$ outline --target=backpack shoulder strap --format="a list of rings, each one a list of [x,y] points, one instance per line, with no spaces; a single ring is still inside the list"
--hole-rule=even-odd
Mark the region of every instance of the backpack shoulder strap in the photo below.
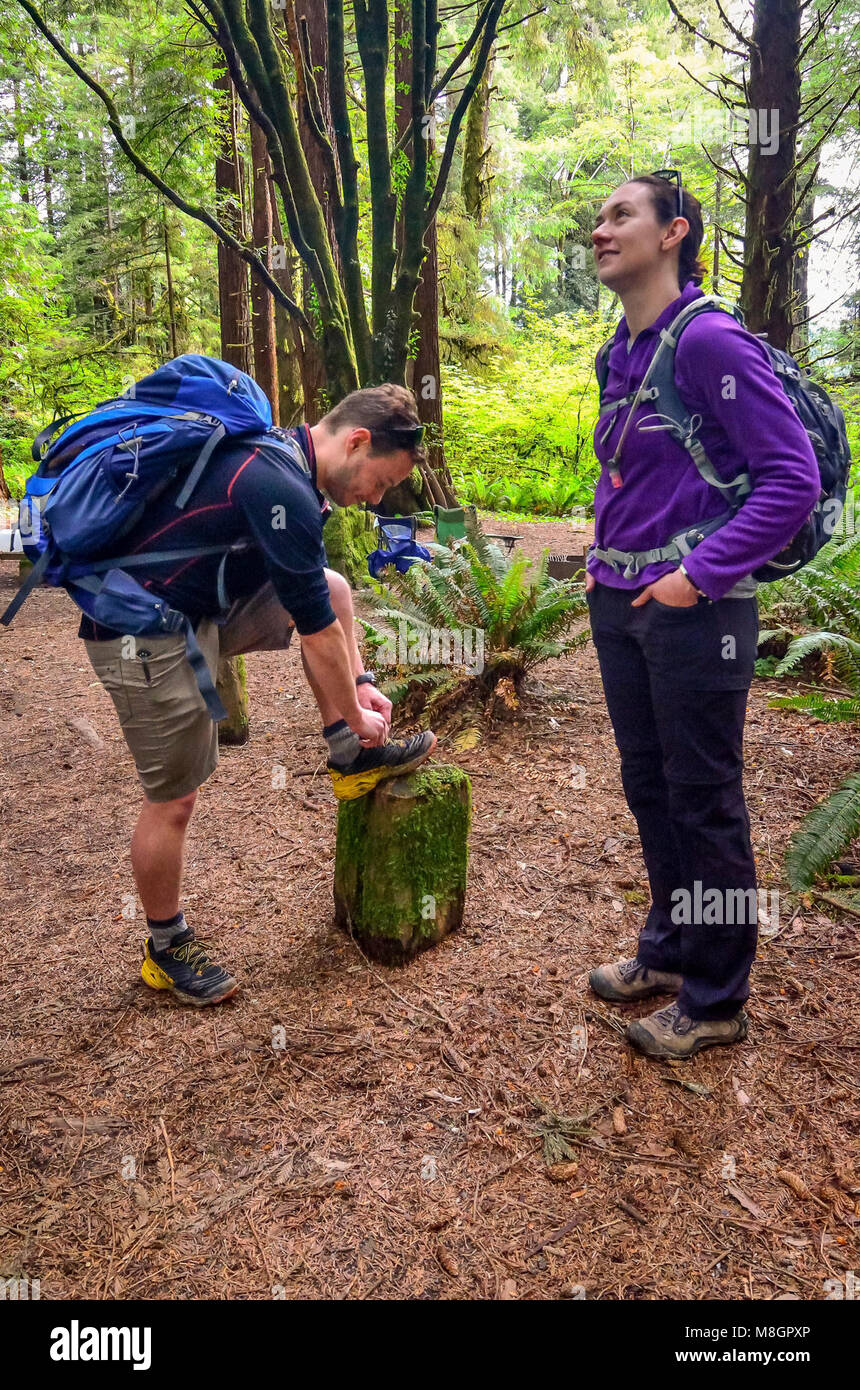
[[[745,470],[729,481],[722,480],[709,459],[696,433],[702,417],[690,413],[678,390],[675,375],[675,361],[678,342],[686,327],[702,313],[717,311],[730,313],[743,326],[743,315],[728,300],[718,295],[706,295],[693,300],[685,306],[660,335],[659,356],[651,382],[657,393],[657,415],[662,422],[650,426],[640,422],[640,430],[669,428],[676,439],[687,449],[692,461],[703,479],[729,499],[733,505],[738,505],[751,489],[749,474]]]
[[[609,358],[614,339],[614,334],[602,344],[596,356],[596,374],[599,388],[600,404],[602,406],[609,369]]]

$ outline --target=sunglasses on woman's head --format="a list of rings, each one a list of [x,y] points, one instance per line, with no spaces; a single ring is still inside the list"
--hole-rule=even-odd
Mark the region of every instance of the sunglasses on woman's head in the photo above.
[[[683,209],[683,189],[681,175],[680,171],[676,169],[660,169],[662,170],[652,171],[652,176],[661,178],[668,182],[674,182],[677,187],[677,216],[684,216]]]

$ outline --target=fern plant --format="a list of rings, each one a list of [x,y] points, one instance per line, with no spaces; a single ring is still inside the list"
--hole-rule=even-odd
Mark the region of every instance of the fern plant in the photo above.
[[[516,708],[529,670],[547,659],[565,655],[587,642],[588,630],[574,634],[571,629],[587,608],[581,586],[571,580],[555,581],[547,575],[547,551],[535,567],[521,554],[509,559],[470,522],[466,522],[468,539],[455,549],[429,544],[433,563],[418,562],[377,589],[370,600],[376,616],[399,636],[393,638],[365,620],[365,633],[378,658],[400,645],[396,668],[382,687],[388,697],[426,724],[443,716],[452,716],[461,724],[474,725],[493,715],[498,705]],[[437,632],[481,635],[481,661],[426,666],[410,659],[412,654],[432,648],[433,629]],[[407,651],[402,650],[405,631]]]
[[[810,621],[825,625],[818,630],[795,637],[773,674],[778,677],[790,674],[813,655],[824,656],[826,678],[842,685],[838,692],[817,689],[802,695],[770,699],[770,707],[803,711],[826,723],[860,719],[860,534],[829,543],[806,568],[768,588],[767,613],[785,622]],[[860,832],[860,773],[851,774],[825,801],[813,808],[789,842],[785,863],[791,885],[796,890],[808,889]],[[779,633],[772,631],[760,634],[760,642]]]

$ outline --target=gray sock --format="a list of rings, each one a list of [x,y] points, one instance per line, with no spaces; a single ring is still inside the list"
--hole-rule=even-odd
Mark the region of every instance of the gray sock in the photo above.
[[[181,910],[172,918],[163,920],[147,918],[147,923],[153,944],[153,949],[158,953],[165,951],[175,939],[187,929],[187,923]]]
[[[342,766],[347,766],[358,754],[361,748],[360,740],[356,734],[351,731],[345,720],[341,720],[323,728],[323,733],[328,745],[330,758],[333,763]]]

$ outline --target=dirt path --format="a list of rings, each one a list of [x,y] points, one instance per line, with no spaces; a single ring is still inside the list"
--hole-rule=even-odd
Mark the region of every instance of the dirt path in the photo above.
[[[461,932],[402,972],[371,965],[330,924],[335,811],[314,709],[295,655],[249,658],[254,737],[245,749],[228,751],[201,796],[191,833],[185,906],[198,935],[209,935],[244,987],[229,1005],[195,1013],[147,990],[138,977],[144,921],[135,904],[127,847],[136,812],[137,784],[108,699],[93,679],[67,598],[40,591],[0,641],[4,936],[0,1046],[0,1274],[40,1278],[42,1298],[257,1298],[454,1298],[616,1298],[824,1298],[826,1281],[858,1267],[858,921],[783,908],[776,937],[763,942],[755,969],[749,1045],[706,1053],[682,1069],[652,1064],[631,1054],[617,1030],[630,1014],[595,1001],[584,986],[589,966],[632,949],[644,909],[643,866],[620,786],[618,763],[591,648],[538,674],[572,702],[536,698],[469,753],[454,757],[473,776],[474,818],[467,920]],[[762,887],[778,888],[784,843],[806,809],[857,763],[856,734],[766,709],[767,685],[757,681],[749,703],[747,789]],[[573,1166],[552,1182],[542,1155],[541,1105],[557,1116],[587,1117],[588,1133],[570,1137]],[[526,548],[562,547],[554,525],[528,527]],[[13,593],[9,563],[0,573],[0,602]]]

